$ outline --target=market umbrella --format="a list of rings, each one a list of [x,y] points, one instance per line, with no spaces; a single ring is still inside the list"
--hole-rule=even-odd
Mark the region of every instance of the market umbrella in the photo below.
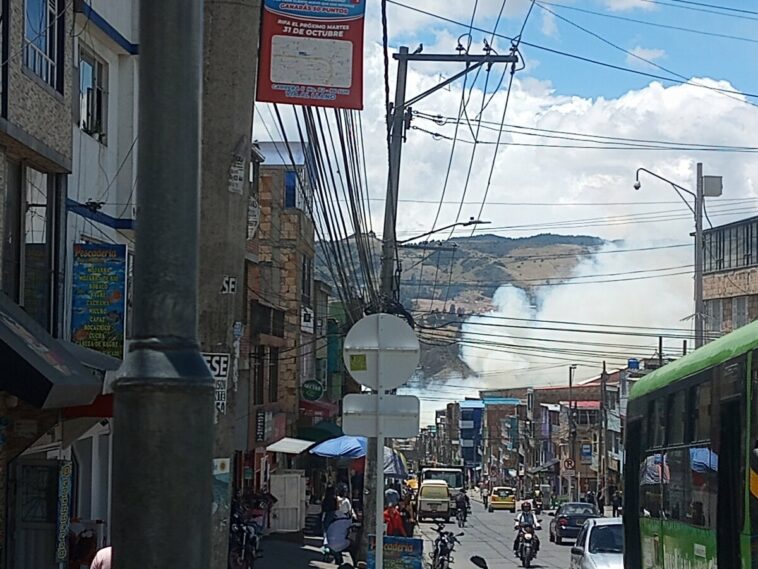
[[[309,452],[318,456],[330,458],[360,458],[366,455],[367,450],[367,438],[345,435],[333,439],[327,440],[313,447]]]

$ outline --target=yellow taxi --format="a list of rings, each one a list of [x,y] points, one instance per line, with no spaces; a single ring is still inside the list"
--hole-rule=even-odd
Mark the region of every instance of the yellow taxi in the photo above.
[[[490,497],[488,509],[490,513],[496,510],[508,510],[514,513],[516,512],[516,498],[514,488],[501,486],[493,488]]]

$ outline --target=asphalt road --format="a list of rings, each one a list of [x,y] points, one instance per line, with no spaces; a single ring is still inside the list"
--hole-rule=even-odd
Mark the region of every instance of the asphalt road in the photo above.
[[[472,513],[469,517],[465,527],[461,530],[452,522],[448,527],[452,531],[463,531],[465,535],[459,538],[461,544],[456,547],[452,569],[471,569],[475,567],[469,560],[472,555],[479,555],[486,559],[491,569],[501,569],[521,567],[520,560],[513,555],[512,550],[515,533],[513,529],[515,515],[505,511],[486,512],[480,503],[472,500]],[[541,541],[540,551],[532,566],[539,569],[568,569],[572,541],[566,541],[559,546],[548,541],[548,528],[551,517],[544,513],[540,517],[543,529],[537,533]],[[434,524],[425,521],[420,527],[422,536],[428,541],[432,541],[436,535],[433,530]],[[425,551],[431,551],[430,545],[425,543]]]

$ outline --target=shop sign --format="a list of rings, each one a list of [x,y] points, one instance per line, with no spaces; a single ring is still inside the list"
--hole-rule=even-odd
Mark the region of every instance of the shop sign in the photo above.
[[[67,460],[60,463],[58,490],[58,509],[57,522],[56,545],[56,555],[55,557],[57,562],[64,562],[68,561],[69,528],[71,516],[70,506],[72,474],[73,465],[71,461]]]
[[[227,389],[231,358],[230,354],[224,353],[202,353],[211,373],[214,381],[215,400],[215,407],[219,413],[225,414],[227,410]]]
[[[582,444],[580,452],[581,462],[584,463],[591,463],[593,459],[592,444]]]
[[[71,339],[75,343],[120,359],[123,357],[125,327],[126,287],[126,246],[115,244],[82,244],[78,243],[73,245]]]
[[[316,401],[321,398],[324,392],[324,386],[319,382],[315,380],[307,380],[302,384],[301,389],[302,396],[304,400],[311,401]]]
[[[262,409],[257,409],[256,414],[255,429],[256,442],[265,442],[266,432],[266,412]]]
[[[362,110],[363,68],[363,47],[365,0],[300,0],[296,2],[285,0],[264,0],[260,48],[257,101],[287,104],[355,109]]]
[[[423,546],[423,539],[385,536],[383,545],[384,553],[384,565],[385,569],[423,569],[424,565]],[[376,565],[375,557],[376,545],[376,539],[374,535],[369,535],[368,568],[375,569]]]

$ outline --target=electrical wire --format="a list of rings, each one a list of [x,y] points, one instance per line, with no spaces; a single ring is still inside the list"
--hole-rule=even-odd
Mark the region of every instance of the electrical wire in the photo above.
[[[749,15],[743,14],[724,12],[716,10],[673,3],[677,0],[640,0],[649,4],[671,7],[675,8],[699,13],[703,13],[738,19],[758,21],[758,17],[753,17]]]

